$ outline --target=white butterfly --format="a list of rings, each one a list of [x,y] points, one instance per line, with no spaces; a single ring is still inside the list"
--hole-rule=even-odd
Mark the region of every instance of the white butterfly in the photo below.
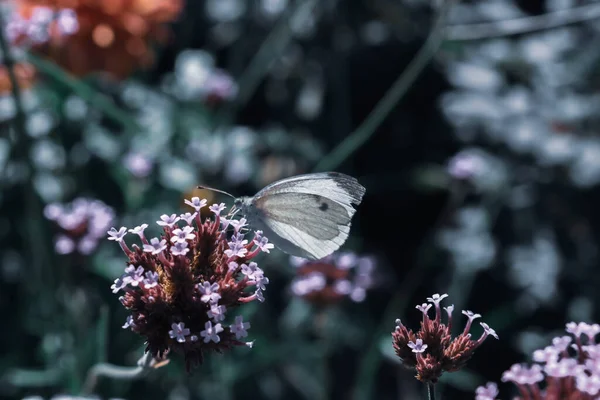
[[[336,251],[347,239],[355,210],[352,204],[359,205],[366,190],[355,178],[340,173],[326,172],[295,176],[272,183],[261,190],[253,197],[240,197],[235,200],[235,205],[246,218],[253,229],[262,230],[267,238],[280,249],[289,254],[310,259],[320,259]]]

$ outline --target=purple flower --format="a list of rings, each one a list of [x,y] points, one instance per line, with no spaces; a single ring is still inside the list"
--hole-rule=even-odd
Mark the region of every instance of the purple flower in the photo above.
[[[172,227],[181,219],[175,214],[171,214],[170,216],[165,214],[164,214],[160,216],[161,221],[157,221],[157,225],[165,227],[164,226]]]
[[[242,274],[246,275],[251,280],[255,280],[257,275],[259,275],[263,274],[263,270],[258,267],[257,263],[253,262],[251,262],[247,265],[248,264],[242,264],[241,266],[241,270]]]
[[[215,322],[219,322],[224,320],[225,318],[226,307],[222,305],[218,305],[215,303],[216,304],[211,304],[211,308],[210,309],[207,313],[208,317],[213,319]]]
[[[170,250],[172,255],[178,256],[182,256],[186,255],[189,251],[188,245],[185,241],[183,242],[178,242],[174,245],[172,246]]]
[[[173,236],[171,237],[171,241],[175,243],[179,242],[186,243],[187,240],[191,240],[195,238],[195,234],[193,233],[194,229],[194,228],[190,226],[186,226],[182,229],[178,228],[172,231]]]
[[[127,234],[127,228],[125,227],[121,227],[118,231],[113,227],[107,232],[109,236],[108,240],[109,239],[114,241],[121,242],[126,234]]]
[[[255,281],[256,285],[256,287],[260,289],[262,291],[266,290],[266,286],[269,282],[269,279],[266,277],[261,273],[260,275],[256,275]]]
[[[422,353],[426,350],[428,346],[425,344],[424,345],[422,339],[416,339],[416,344],[411,341],[408,342],[408,347],[412,349],[412,352],[417,353]]]
[[[218,322],[214,327],[211,321],[207,321],[205,324],[205,330],[201,331],[200,334],[204,339],[204,343],[207,343],[211,341],[218,343],[220,342],[220,338],[217,334],[223,331],[222,325]]]
[[[152,238],[149,244],[144,244],[143,246],[143,250],[144,252],[148,252],[154,255],[156,255],[162,252],[167,248],[166,241],[165,239],[160,240],[157,238]]]
[[[230,271],[234,271],[238,269],[239,268],[239,264],[236,262],[232,261],[228,263],[228,270]]]
[[[257,300],[262,303],[263,302],[265,301],[264,295],[261,289],[259,287],[255,292],[256,300]]]
[[[205,303],[214,303],[218,301],[221,297],[218,291],[220,286],[216,283],[211,284],[211,283],[205,280],[202,284],[198,284],[197,287],[201,294],[201,301]]]
[[[232,220],[234,219],[229,220],[230,225],[233,226],[234,229],[236,233],[237,233],[248,224],[246,218],[242,218],[239,220]]]
[[[445,298],[449,296],[446,294],[440,295],[436,293],[432,297],[428,297],[427,300],[427,301],[432,303],[436,305],[440,305],[438,304]]]
[[[144,155],[139,153],[134,153],[132,152],[127,154],[124,158],[123,163],[129,172],[134,176],[138,178],[143,178],[147,177],[150,173],[152,169],[153,165],[153,161],[148,157]]]
[[[229,248],[228,250],[225,250],[225,254],[230,258],[235,256],[242,257],[246,255],[247,251],[245,247],[249,241],[244,240],[244,235],[240,233],[236,233],[232,235],[231,242],[228,242]]]
[[[237,340],[247,336],[248,335],[247,331],[250,327],[251,326],[249,322],[243,322],[243,316],[237,316],[236,315],[234,324],[230,325],[230,331],[235,334]]]
[[[126,329],[130,327],[134,327],[135,325],[133,318],[133,316],[129,315],[126,319],[126,321],[124,325],[121,327],[124,329]]]
[[[209,207],[209,210],[215,214],[216,215],[220,215],[221,213],[226,207],[224,203],[219,203],[221,204],[214,204]]]
[[[137,285],[143,281],[144,269],[143,267],[139,266],[137,268],[133,265],[129,265],[125,270],[125,274],[123,280],[128,284],[134,287],[139,286]]]
[[[55,243],[55,251],[59,254],[68,254],[72,253],[75,249],[75,244],[73,240],[67,236],[65,235],[60,235],[56,238]]]
[[[198,215],[197,212],[192,213],[194,214],[189,213],[185,213],[180,215],[181,220],[184,220],[188,225],[192,225],[193,222],[197,215]]]
[[[143,224],[141,225],[129,230],[130,233],[138,235],[141,239],[142,238],[144,237],[144,231],[148,226],[148,224]]]
[[[260,248],[261,251],[268,253],[270,253],[270,250],[274,248],[274,244],[268,243],[268,238],[264,236],[263,237],[263,232],[259,230],[255,232],[255,235],[253,241],[256,246]]]
[[[479,324],[483,327],[485,335],[490,335],[497,339],[499,339],[499,337],[495,331],[495,330],[489,327],[486,323],[482,322]]]
[[[358,258],[354,253],[350,252],[346,252],[338,255],[336,261],[336,265],[341,269],[348,269],[352,268],[356,265]]]
[[[180,343],[184,343],[186,339],[184,338],[190,334],[190,330],[187,328],[185,328],[185,324],[182,322],[180,323],[173,323],[171,326],[172,330],[169,331],[169,334],[170,338],[175,339]]]
[[[418,305],[415,307],[425,315],[427,315],[427,314],[429,310],[432,306],[432,304],[422,303],[424,304]]]
[[[485,387],[481,386],[476,389],[476,396],[475,400],[495,400],[499,393],[498,389],[497,384],[489,382]]]
[[[145,273],[145,277],[147,277],[143,280],[144,286],[146,289],[154,287],[158,285],[159,275],[155,272],[149,271]]]
[[[196,210],[196,212],[199,212],[201,208],[202,208],[207,205],[207,201],[206,199],[202,199],[202,200],[198,197],[192,197],[191,200],[184,200],[185,204],[189,205],[190,206]]]
[[[123,276],[122,277],[115,279],[113,285],[111,285],[111,288],[112,292],[116,294],[119,291],[126,287],[128,283],[128,281],[124,281]]]

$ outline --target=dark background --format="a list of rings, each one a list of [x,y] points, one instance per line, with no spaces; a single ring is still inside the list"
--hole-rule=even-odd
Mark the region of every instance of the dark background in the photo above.
[[[594,322],[597,312],[597,185],[580,186],[570,180],[567,166],[544,166],[534,157],[480,135],[468,142],[456,133],[463,129],[444,113],[441,98],[457,86],[449,81],[447,66],[457,60],[469,63],[480,42],[446,42],[366,142],[334,168],[355,177],[368,189],[357,213],[346,249],[376,257],[376,284],[361,304],[347,299],[330,308],[319,308],[291,295],[288,286],[294,272],[286,257],[278,251],[261,261],[271,280],[266,302],[257,306],[249,336],[257,338],[253,351],[234,349],[222,355],[210,354],[202,367],[188,375],[175,354],[170,365],[137,382],[102,379],[95,392],[102,397],[172,399],[332,398],[402,399],[425,398],[425,388],[392,358],[391,338],[395,317],[417,330],[421,315],[414,307],[434,293],[449,293],[445,305],[456,303],[455,324],[461,329],[460,308],[476,311],[499,333],[500,341],[488,338],[463,371],[445,375],[437,389],[444,399],[472,399],[475,388],[488,381],[500,382],[500,375],[514,363],[529,362],[532,350],[545,346],[571,320]],[[315,33],[309,38],[293,38],[291,43],[303,51],[295,72],[279,83],[287,89],[287,100],[274,104],[267,95],[275,73],[268,72],[248,101],[234,109],[235,100],[218,102],[177,100],[178,111],[203,116],[211,124],[224,116],[230,124],[250,127],[257,134],[252,177],[240,182],[227,181],[218,168],[203,175],[201,182],[240,195],[251,195],[266,183],[256,176],[270,158],[293,160],[294,167],[279,177],[309,171],[364,121],[420,49],[431,28],[435,12],[426,2],[381,1],[323,2]],[[48,399],[59,393],[76,394],[89,368],[97,361],[97,342],[105,343],[105,359],[114,364],[134,365],[143,347],[142,339],[120,327],[127,315],[109,288],[120,266],[118,246],[103,239],[93,255],[76,257],[53,254],[54,225],[42,216],[44,203],[51,202],[38,193],[31,175],[20,181],[4,180],[0,206],[3,277],[0,281],[0,313],[4,316],[0,339],[0,396],[14,399],[36,394]],[[230,45],[218,47],[209,33],[215,23],[205,12],[203,1],[188,1],[180,18],[172,23],[172,41],[158,47],[155,65],[118,81],[89,76],[78,78],[89,87],[112,98],[120,109],[135,116],[139,110],[122,95],[127,82],[142,82],[150,92],[159,92],[164,78],[173,72],[178,55],[185,49],[204,49],[215,57],[216,65],[238,80],[276,23],[262,23],[249,12],[234,23],[243,33]],[[191,190],[167,188],[155,170],[137,187],[137,178],[119,167],[119,159],[106,159],[91,151],[87,163],[67,166],[59,172],[73,183],[54,200],[67,202],[81,195],[100,199],[116,211],[115,227],[150,223],[164,213],[178,212]],[[466,207],[480,208],[489,219],[488,231],[497,247],[491,264],[470,270],[458,266],[451,250],[440,245],[440,233],[459,226],[456,217]],[[514,246],[534,247],[540,232],[550,232],[551,249],[560,259],[550,299],[532,301],[528,285],[511,278],[510,253]],[[469,179],[458,179],[447,172],[449,160],[463,149],[476,147],[501,160],[508,172],[502,189],[484,191]],[[125,148],[136,148],[133,138],[100,110],[80,121],[72,122],[57,112],[57,123],[48,136],[72,153],[91,124],[101,126]],[[294,103],[302,87],[304,74],[316,67],[320,70],[323,104],[317,117],[308,121],[296,112]],[[43,73],[34,87],[43,107],[59,110],[73,89]],[[377,45],[364,41],[359,34],[367,22],[380,21],[389,34]],[[582,121],[569,121],[569,128],[577,137],[594,138],[598,119],[593,114]],[[31,147],[36,139],[19,137],[12,158],[31,167]],[[171,153],[183,157],[185,144],[193,131],[175,130],[168,143]],[[593,74],[563,89],[586,96],[594,95],[596,82]],[[499,1],[517,6],[525,15],[548,12],[544,1]],[[517,83],[531,88],[533,76],[510,69],[500,92]],[[512,189],[525,185],[534,198],[524,207],[511,207]],[[279,125],[289,145],[270,146],[264,137],[269,126]],[[318,150],[316,160],[298,149],[298,130]],[[595,30],[584,24],[571,26],[578,38],[599,39]],[[337,47],[333,38],[342,31],[352,37],[349,48]],[[331,326],[317,334],[311,329],[317,318],[326,318]],[[569,62],[579,55],[577,43],[563,57]],[[515,393],[511,385],[501,385],[504,399]],[[547,272],[542,268],[529,273],[543,281]],[[527,38],[527,34],[505,38],[516,43]],[[8,138],[12,120],[2,122]],[[450,24],[462,23],[461,15],[453,15]],[[542,261],[532,256],[530,269]],[[479,2],[462,2],[466,10]],[[484,123],[470,129],[484,132]],[[155,165],[171,162],[158,158]],[[478,338],[479,325],[471,332]],[[336,5],[328,12],[325,3]]]

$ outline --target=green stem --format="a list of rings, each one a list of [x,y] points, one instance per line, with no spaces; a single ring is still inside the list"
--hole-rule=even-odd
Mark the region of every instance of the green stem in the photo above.
[[[436,399],[435,392],[435,384],[431,383],[428,383],[427,385],[428,399],[430,400],[434,400]]]
[[[460,25],[451,25],[446,28],[446,36],[448,40],[458,41],[479,40],[534,32],[539,31],[552,29],[564,26],[600,18],[600,4],[589,4],[539,15],[510,19],[479,23]]]
[[[368,140],[410,88],[420,73],[434,56],[443,41],[443,36],[448,11],[455,0],[447,0],[442,7],[433,28],[426,41],[417,54],[411,61],[404,71],[359,127],[342,141],[335,149],[321,160],[313,170],[317,171],[328,171],[336,168],[349,157]]]
[[[119,366],[107,363],[99,363],[95,365],[89,370],[83,389],[83,394],[89,394],[93,393],[99,378],[102,376],[114,379],[123,380],[131,380],[138,379],[144,376],[154,368],[155,359],[147,352],[139,359],[136,367],[129,367]]]

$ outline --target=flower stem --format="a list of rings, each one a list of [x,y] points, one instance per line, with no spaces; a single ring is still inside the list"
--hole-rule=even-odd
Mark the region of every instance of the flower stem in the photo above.
[[[433,27],[426,41],[416,55],[380,101],[376,105],[374,109],[361,124],[315,166],[314,172],[334,170],[347,159],[366,142],[371,138],[381,124],[412,86],[416,79],[434,56],[444,40],[444,35],[447,17],[449,10],[456,0],[446,0],[440,9]]]
[[[107,363],[99,363],[95,365],[89,370],[83,389],[83,394],[92,394],[98,381],[99,377],[104,376],[114,379],[127,380],[134,380],[143,377],[152,370],[160,367],[166,364],[169,360],[159,361],[153,358],[148,351],[138,360],[136,367],[129,367],[119,366]]]
[[[430,400],[434,400],[436,399],[435,392],[435,384],[431,383],[428,383],[427,385],[428,399]]]

